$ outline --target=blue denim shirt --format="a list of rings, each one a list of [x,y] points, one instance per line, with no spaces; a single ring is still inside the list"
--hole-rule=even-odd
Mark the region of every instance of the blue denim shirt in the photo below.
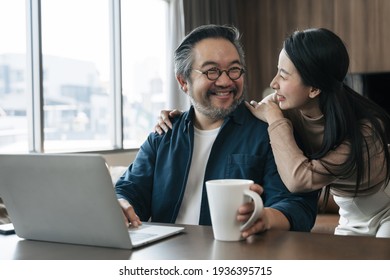
[[[204,181],[213,179],[232,178],[240,178],[251,179],[264,187],[262,198],[265,206],[274,208],[282,212],[290,222],[291,230],[300,231],[310,231],[314,224],[316,215],[318,192],[299,194],[290,193],[281,180],[275,164],[267,130],[268,125],[254,117],[243,103],[224,121],[212,147],[206,167]],[[115,188],[118,198],[123,198],[129,201],[142,221],[147,221],[150,217],[152,222],[175,223],[182,201],[191,164],[194,136],[193,120],[194,114],[192,106],[190,110],[173,120],[173,129],[162,135],[151,133],[140,149],[134,161],[116,184]],[[202,192],[201,210],[199,225],[211,225],[209,210],[205,185]]]

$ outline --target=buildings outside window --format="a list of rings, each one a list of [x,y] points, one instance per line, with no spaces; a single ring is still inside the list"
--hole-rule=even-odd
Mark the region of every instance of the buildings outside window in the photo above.
[[[121,61],[120,73],[115,74],[121,76],[121,91],[113,92],[112,58],[111,28],[118,28],[113,25],[110,6],[115,0],[42,0],[40,6],[42,69],[43,145],[45,152],[68,152],[138,148],[152,129],[159,111],[165,107],[166,94],[163,89],[167,73],[166,56],[168,1],[160,0],[146,0],[140,1],[122,0],[120,7],[120,36]],[[33,116],[31,112],[38,109],[29,100],[33,91],[28,85],[27,48],[27,31],[28,24],[25,0],[0,0],[0,34],[2,41],[0,48],[0,153],[18,153],[32,151],[28,142],[32,141],[29,120]],[[112,136],[113,127],[118,120],[112,106],[113,98],[118,98],[119,93],[121,102],[121,133],[123,137],[121,144],[113,143]]]

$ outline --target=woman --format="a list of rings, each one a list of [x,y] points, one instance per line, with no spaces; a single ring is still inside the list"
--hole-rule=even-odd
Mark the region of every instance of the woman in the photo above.
[[[253,101],[246,105],[256,117],[268,123],[271,144],[280,176],[289,190],[293,192],[303,192],[321,189],[329,185],[330,191],[339,207],[340,219],[334,234],[345,235],[361,235],[381,237],[390,237],[390,189],[389,185],[390,167],[390,159],[388,147],[390,136],[390,117],[382,108],[353,90],[343,83],[349,67],[349,57],[345,46],[340,38],[329,30],[321,28],[298,31],[286,38],[279,56],[277,73],[270,85],[276,91],[259,102]],[[167,113],[161,112],[165,118]],[[160,127],[166,128],[161,122]]]

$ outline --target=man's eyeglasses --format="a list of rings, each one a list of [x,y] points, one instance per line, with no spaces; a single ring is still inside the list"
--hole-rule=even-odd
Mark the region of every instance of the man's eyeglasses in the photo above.
[[[227,72],[226,73],[231,80],[236,80],[240,78],[245,72],[246,71],[242,68],[238,67],[233,67],[227,70],[222,70],[218,68],[212,68],[208,70],[204,71],[196,70],[198,69],[192,69],[195,71],[201,74],[202,74],[206,75],[208,79],[212,81],[216,81],[222,74],[223,72]]]

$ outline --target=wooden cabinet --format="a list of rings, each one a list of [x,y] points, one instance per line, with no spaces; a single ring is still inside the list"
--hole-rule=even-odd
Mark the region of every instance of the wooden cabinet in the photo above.
[[[345,43],[350,55],[350,72],[354,73],[390,71],[390,25],[390,0],[237,0],[238,25],[242,33],[243,42],[246,52],[246,58],[248,71],[249,99],[260,99],[262,91],[267,87],[276,72],[278,57],[284,38],[295,30],[313,27],[324,27],[333,31],[341,37]]]

